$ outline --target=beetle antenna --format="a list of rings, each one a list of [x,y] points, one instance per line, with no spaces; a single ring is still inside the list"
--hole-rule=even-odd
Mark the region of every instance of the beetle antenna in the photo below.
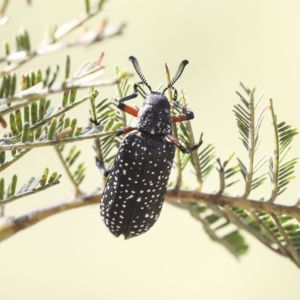
[[[149,88],[150,92],[152,92],[151,86],[148,84],[142,72],[137,59],[133,56],[130,56],[128,60],[132,62],[135,69],[137,73],[141,79],[144,84]]]
[[[189,63],[188,60],[183,60],[180,64],[177,71],[175,75],[168,85],[163,91],[163,94],[167,89],[171,88],[180,77],[186,65]]]

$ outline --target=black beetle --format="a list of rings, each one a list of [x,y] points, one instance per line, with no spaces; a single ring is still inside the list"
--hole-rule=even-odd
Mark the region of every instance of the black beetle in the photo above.
[[[129,58],[142,81],[134,85],[134,93],[118,100],[117,108],[137,117],[135,125],[120,129],[116,132],[116,136],[136,130],[136,131],[125,136],[118,151],[113,167],[109,170],[104,170],[101,162],[97,161],[98,166],[105,176],[110,175],[104,189],[100,209],[102,218],[106,225],[115,236],[124,235],[126,239],[132,237],[140,235],[150,229],[158,218],[162,208],[175,152],[175,145],[184,153],[189,153],[201,146],[202,140],[192,147],[184,147],[172,134],[172,122],[178,122],[193,119],[194,115],[192,111],[183,107],[177,100],[177,92],[173,85],[181,75],[188,61],[183,60],[170,84],[161,92],[153,91],[145,78],[135,57],[131,56]],[[142,107],[138,110],[123,103],[138,96],[137,89],[139,84],[144,84],[149,88],[150,92],[146,97]],[[170,103],[163,93],[170,88],[175,89],[173,105],[182,109],[182,114],[171,116]]]

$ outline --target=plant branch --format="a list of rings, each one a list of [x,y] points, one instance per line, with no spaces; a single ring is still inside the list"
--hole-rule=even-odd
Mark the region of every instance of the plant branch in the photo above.
[[[112,37],[121,34],[125,24],[122,24],[117,27],[111,27],[107,29],[104,22],[96,32],[92,35],[88,32],[81,35],[75,41],[71,42],[57,43],[59,42],[55,42],[60,39],[72,31],[76,28],[80,26],[101,11],[101,6],[96,6],[85,14],[73,19],[72,21],[67,24],[64,24],[57,29],[52,38],[55,43],[50,44],[46,44],[45,41],[40,42],[38,47],[34,50],[30,51],[19,51],[12,53],[0,58],[0,63],[7,62],[12,63],[9,65],[0,72],[0,78],[10,73],[20,67],[24,64],[36,57],[41,55],[50,53],[67,48],[76,46],[85,45],[89,45],[100,41],[106,38]]]
[[[104,86],[117,84],[115,80],[106,80],[90,81],[86,82],[82,81],[80,84],[80,79],[69,83],[65,82],[61,83],[62,84],[57,84],[50,88],[46,87],[36,90],[36,85],[31,88],[23,91],[11,97],[0,98],[0,105],[15,102],[22,102],[17,104],[17,105],[2,109],[1,112],[2,114],[6,114],[26,106],[31,103],[39,100],[48,96],[52,94],[61,93],[67,91],[92,87]],[[24,103],[24,100],[29,100]]]
[[[0,172],[1,172],[10,166],[21,158],[31,150],[32,149],[28,149],[28,150],[23,151],[19,153],[16,153],[18,154],[11,159],[11,160],[4,163],[0,166]]]
[[[22,230],[26,229],[47,218],[61,212],[80,207],[88,205],[95,204],[100,202],[100,195],[96,195],[83,198],[77,198],[69,200],[64,201],[38,209],[16,218],[12,217],[2,217],[0,220],[0,242],[12,236],[18,232]]]
[[[88,97],[85,97],[76,102],[70,103],[64,108],[60,108],[59,110],[35,124],[30,127],[30,132],[32,132],[46,124],[50,122],[54,118],[56,118],[64,114],[68,111],[72,109],[90,99],[94,99],[97,97],[98,93],[97,91],[93,91]],[[5,144],[13,144],[21,140],[22,133],[19,134],[19,135],[11,137],[11,138],[5,140]],[[0,139],[0,143],[4,141]]]
[[[168,190],[165,199],[167,201],[173,201],[174,199],[179,199],[183,202],[199,202],[218,205],[222,207],[227,206],[239,207],[250,210],[264,211],[276,215],[288,215],[292,216],[298,220],[300,220],[300,208],[296,206],[289,206],[276,204],[269,202],[257,201],[249,199],[230,197],[217,194],[213,195],[206,193],[202,193],[184,190]],[[0,242],[12,236],[16,233],[33,225],[55,214],[73,209],[93,204],[99,204],[101,200],[101,194],[96,194],[85,197],[77,197],[56,203],[36,210],[19,217],[7,217],[7,216],[0,218]]]
[[[166,200],[174,200],[175,197],[183,201],[199,202],[208,204],[213,203],[219,205],[223,207],[227,205],[234,207],[239,207],[247,210],[251,210],[264,211],[270,213],[274,213],[278,215],[286,214],[291,216],[295,218],[300,222],[300,207],[295,206],[291,206],[276,204],[270,202],[262,201],[258,201],[245,198],[235,197],[231,197],[217,194],[201,193],[185,190],[178,190],[180,191],[173,190],[169,190],[166,195]]]
[[[20,143],[9,145],[1,145],[0,147],[0,151],[14,150],[25,149],[31,149],[41,147],[53,146],[61,144],[73,143],[73,142],[86,140],[89,139],[98,138],[109,135],[112,135],[116,132],[107,132],[103,133],[101,132],[97,132],[95,133],[87,134],[80,136],[68,137],[63,139],[57,140],[36,141],[31,143]]]
[[[2,206],[17,200],[26,196],[32,195],[39,192],[43,191],[54,186],[55,185],[59,184],[59,182],[55,182],[49,185],[42,186],[20,194],[16,194],[12,196],[7,199],[0,201],[0,206]]]

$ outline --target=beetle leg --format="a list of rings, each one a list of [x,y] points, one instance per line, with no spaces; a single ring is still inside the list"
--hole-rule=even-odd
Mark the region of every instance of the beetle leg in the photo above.
[[[127,113],[135,117],[137,116],[138,112],[138,110],[137,109],[127,105],[122,102],[124,102],[129,100],[132,99],[136,98],[138,95],[138,91],[137,93],[138,87],[138,85],[143,84],[143,82],[139,82],[139,83],[134,84],[134,93],[128,96],[122,98],[118,100],[118,102],[117,107]]]
[[[188,108],[187,108],[181,104],[177,101],[173,101],[172,103],[175,107],[183,109],[182,110],[182,114],[172,116],[172,122],[180,122],[188,120],[194,119],[194,115],[193,111]]]
[[[194,119],[194,114],[192,110],[188,109],[186,109],[186,113],[185,114],[181,114],[172,116],[172,123],[176,122],[180,122],[189,120]]]
[[[201,145],[203,141],[202,140],[202,135],[204,134],[201,134],[199,141],[199,142],[192,147],[184,147],[175,137],[171,135],[167,135],[168,139],[184,153],[189,153],[199,148]]]
[[[139,83],[135,83],[133,87],[134,87],[134,91],[133,94],[129,95],[119,99],[118,101],[118,105],[122,102],[123,102],[136,98],[138,95],[138,85],[143,84],[143,82],[137,82]],[[119,105],[118,108],[120,108]]]
[[[131,115],[135,117],[138,115],[138,111],[137,109],[127,105],[123,103],[119,102],[117,106],[118,108]]]
[[[192,111],[188,111],[187,114],[181,114],[172,116],[172,123],[176,122],[180,122],[190,120],[194,118],[194,115]]]
[[[123,102],[128,101],[128,100],[136,98],[138,95],[138,94],[135,90],[133,94],[132,94],[119,99],[118,102],[118,103],[117,107],[120,108],[119,105]]]
[[[111,172],[113,168],[114,167],[108,168],[110,169],[105,169],[103,164],[96,156],[96,165],[99,169],[101,172],[103,176],[107,177]]]
[[[134,130],[135,130],[137,129],[133,126],[127,126],[129,127],[125,127],[117,130],[115,133],[116,136],[120,136],[120,135],[128,133]]]

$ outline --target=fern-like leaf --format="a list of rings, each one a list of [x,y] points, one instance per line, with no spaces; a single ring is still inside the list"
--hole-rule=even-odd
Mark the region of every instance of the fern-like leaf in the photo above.
[[[269,162],[269,176],[271,180],[272,184],[272,190],[271,201],[275,201],[276,197],[281,194],[286,190],[288,184],[294,177],[294,168],[299,158],[293,158],[285,162],[285,158],[289,151],[291,147],[288,147],[291,143],[293,139],[298,133],[297,129],[291,127],[291,125],[287,125],[286,122],[282,122],[278,123],[277,118],[274,112],[273,103],[270,99],[270,109],[273,122],[274,136],[275,144],[274,153],[274,157],[270,157]]]
[[[249,194],[251,190],[252,190],[263,184],[266,178],[265,173],[261,175],[254,177],[255,174],[266,161],[266,160],[255,163],[255,154],[258,147],[260,143],[259,132],[260,127],[262,123],[266,107],[261,111],[258,117],[255,116],[257,105],[261,98],[263,94],[262,92],[256,100],[254,96],[255,89],[251,90],[245,87],[241,84],[242,88],[243,88],[247,95],[247,100],[241,93],[237,92],[240,98],[241,103],[234,105],[233,113],[234,112],[241,140],[248,153],[248,166],[245,165],[239,157],[238,162],[241,172],[246,184],[245,192],[245,196]]]
[[[234,155],[234,153],[230,155],[230,156],[223,164],[220,159],[219,157],[217,160],[217,162],[219,166],[217,169],[220,179],[220,187],[219,194],[223,194],[225,188],[232,186],[240,180],[237,179],[228,183],[228,179],[240,172],[240,166],[238,165],[232,166],[234,167],[228,167],[229,163],[232,159]]]
[[[186,208],[190,211],[191,215],[202,224],[206,232],[211,238],[214,241],[219,243],[223,246],[232,254],[237,258],[246,253],[248,249],[248,246],[245,241],[243,237],[237,228],[232,230],[232,224],[227,220],[227,216],[221,211],[216,209],[217,207],[212,211],[211,208],[206,207],[198,203],[191,204],[185,204]]]
[[[61,146],[57,146],[56,148],[58,152],[60,158],[66,170],[69,177],[74,184],[78,187],[81,183],[83,180],[85,176],[85,172],[86,168],[84,162],[82,162],[78,164],[74,167],[75,164],[80,156],[81,152],[82,151],[78,150],[76,145],[74,145],[70,147],[65,147],[68,145],[65,145]]]
[[[216,162],[215,145],[213,144],[209,144],[203,148],[199,150],[198,155],[201,171],[202,176],[202,180],[205,181],[205,180],[211,171],[214,169]]]
[[[5,185],[4,178],[0,178],[0,206],[4,205],[17,200],[23,197],[31,195],[45,190],[59,183],[59,179],[62,177],[56,172],[52,173],[49,178],[49,170],[50,169],[46,168],[41,176],[37,177],[32,177],[28,182],[24,184],[17,190],[17,175],[13,175],[11,182],[9,183],[5,193]]]

